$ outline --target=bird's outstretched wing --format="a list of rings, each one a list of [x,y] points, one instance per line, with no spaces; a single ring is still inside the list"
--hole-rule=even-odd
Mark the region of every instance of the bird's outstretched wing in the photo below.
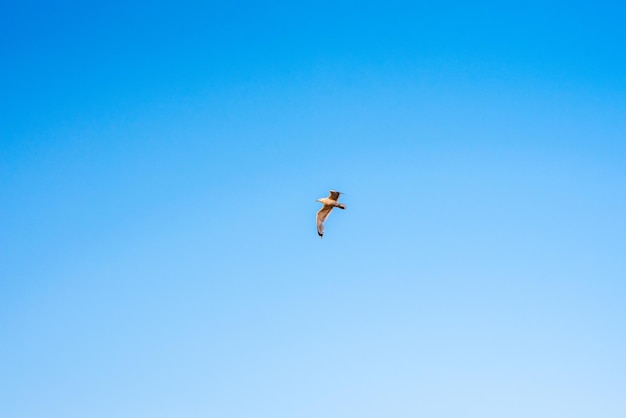
[[[316,217],[316,221],[318,234],[321,238],[323,236],[324,230],[323,222],[325,221],[331,211],[332,211],[333,207],[328,205],[324,205],[317,213]]]
[[[330,190],[330,193],[328,198],[337,201],[339,197],[341,193],[342,192],[333,191],[335,190]]]

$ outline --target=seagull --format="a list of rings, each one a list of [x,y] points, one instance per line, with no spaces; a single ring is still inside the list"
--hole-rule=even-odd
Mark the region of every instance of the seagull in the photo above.
[[[322,198],[315,200],[323,204],[322,208],[317,212],[316,218],[317,230],[318,234],[322,239],[324,232],[324,228],[323,223],[326,219],[334,207],[337,207],[341,209],[345,209],[345,205],[337,202],[338,199],[341,193],[330,189],[330,195],[326,198]]]

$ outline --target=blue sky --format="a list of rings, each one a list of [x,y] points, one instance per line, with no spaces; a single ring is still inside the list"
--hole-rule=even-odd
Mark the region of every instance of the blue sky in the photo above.
[[[0,96],[0,378],[0,415],[10,417],[417,417],[623,417],[626,413],[625,187],[626,183],[626,8],[615,2],[422,3],[418,2],[182,2],[84,3],[27,1],[0,6]],[[322,241],[315,232],[316,201],[332,188],[343,191],[347,209],[330,214]]]

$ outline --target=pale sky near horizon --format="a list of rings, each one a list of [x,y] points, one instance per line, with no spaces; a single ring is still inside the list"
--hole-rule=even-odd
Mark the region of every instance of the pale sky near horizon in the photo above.
[[[276,418],[338,417],[525,418],[584,417],[621,418],[626,416],[626,87],[626,7],[616,2],[443,2],[438,7],[421,2],[112,2],[96,4],[28,1],[0,5],[0,109],[3,116],[0,125],[0,416],[15,418],[183,417]],[[329,189],[341,190],[347,209],[330,214],[323,240],[316,235],[315,214]]]

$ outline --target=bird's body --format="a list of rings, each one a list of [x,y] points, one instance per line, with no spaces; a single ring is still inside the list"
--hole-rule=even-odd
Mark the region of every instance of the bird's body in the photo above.
[[[337,201],[341,192],[331,190],[329,196],[326,198],[321,198],[316,200],[323,204],[322,208],[318,211],[316,217],[317,231],[320,238],[323,237],[324,232],[324,228],[323,223],[325,221],[332,209],[336,207],[341,209],[345,209],[345,205]]]

